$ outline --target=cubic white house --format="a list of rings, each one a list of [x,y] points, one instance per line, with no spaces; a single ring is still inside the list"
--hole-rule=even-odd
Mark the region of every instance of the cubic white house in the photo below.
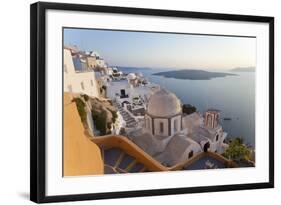
[[[94,97],[98,97],[99,95],[98,87],[95,76],[95,72],[92,71],[87,68],[87,65],[85,61],[83,61],[83,58],[80,58],[79,54],[75,55],[77,54],[72,55],[72,51],[68,48],[64,48],[64,92],[74,93],[83,93],[88,95],[89,96]]]

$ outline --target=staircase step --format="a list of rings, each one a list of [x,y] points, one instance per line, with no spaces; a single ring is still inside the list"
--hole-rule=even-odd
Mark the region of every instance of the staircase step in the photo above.
[[[104,150],[104,163],[110,165],[110,166],[114,166],[120,155],[123,151],[122,151],[118,148],[111,148],[107,150]]]
[[[119,156],[115,164],[115,167],[118,167],[123,159],[125,155],[125,154],[123,151]]]
[[[143,168],[138,171],[141,172],[145,172],[146,171],[146,167],[144,165]]]
[[[138,162],[134,159],[125,169],[125,171],[130,172],[130,171],[137,163]]]
[[[140,172],[141,169],[143,169],[144,165],[140,163],[136,163],[130,170],[131,173],[135,173]]]
[[[121,163],[119,164],[119,168],[123,169],[124,171],[125,169],[134,159],[132,156],[126,154],[123,159]]]

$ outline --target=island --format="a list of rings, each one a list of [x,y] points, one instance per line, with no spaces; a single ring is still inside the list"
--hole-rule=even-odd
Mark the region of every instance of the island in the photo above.
[[[238,68],[234,68],[229,71],[233,72],[255,72],[255,67],[236,67]]]
[[[185,69],[184,70],[180,70],[168,71],[154,73],[153,75],[163,76],[167,78],[183,79],[194,80],[209,80],[213,78],[230,76],[234,76],[238,74],[227,73],[219,72],[213,72],[201,70]]]

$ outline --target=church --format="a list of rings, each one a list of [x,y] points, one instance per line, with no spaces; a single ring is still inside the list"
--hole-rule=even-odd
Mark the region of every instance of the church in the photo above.
[[[130,133],[132,141],[143,149],[147,153],[166,166],[172,166],[201,152],[213,152],[222,153],[227,145],[223,142],[227,135],[223,130],[221,125],[219,123],[219,118],[220,114],[218,110],[212,109],[207,110],[202,116],[198,111],[188,115],[182,112],[182,104],[175,94],[174,94],[162,88],[154,93],[149,98],[146,111],[144,118],[144,127],[131,133]]]

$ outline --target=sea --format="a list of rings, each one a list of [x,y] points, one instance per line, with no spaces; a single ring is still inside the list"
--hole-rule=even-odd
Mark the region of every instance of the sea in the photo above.
[[[216,72],[233,73],[234,75],[223,77],[213,78],[209,80],[193,80],[183,79],[167,78],[162,76],[154,75],[154,73],[173,70],[172,68],[163,69],[124,67],[117,67],[124,73],[141,73],[151,82],[157,84],[166,89],[176,94],[183,104],[190,104],[196,107],[199,112],[203,113],[209,108],[219,109],[221,114],[220,122],[225,132],[228,132],[228,139],[239,137],[243,139],[244,143],[250,146],[254,149],[255,147],[255,72],[235,72],[212,70]]]

